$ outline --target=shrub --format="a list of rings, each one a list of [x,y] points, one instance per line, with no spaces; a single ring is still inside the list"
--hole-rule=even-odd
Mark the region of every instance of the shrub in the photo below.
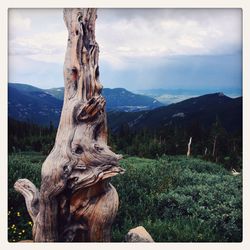
[[[176,157],[163,156],[157,160],[151,160],[133,157],[125,159],[121,163],[126,170],[125,175],[114,178],[112,182],[117,189],[120,199],[120,208],[114,224],[114,241],[122,241],[125,234],[133,227],[140,225],[145,226],[156,241],[226,241],[241,241],[242,237],[242,181],[241,176],[233,176],[221,166],[213,163],[203,161],[199,159],[187,158],[182,156]],[[122,230],[121,234],[117,233]],[[125,219],[129,218],[129,222]]]
[[[128,231],[132,228],[140,225],[144,226],[152,236],[155,241],[166,242],[209,242],[213,241],[226,242],[234,241],[239,242],[242,238],[242,176],[233,176],[221,166],[214,163],[206,162],[200,159],[190,158],[183,156],[164,156],[154,160],[127,156],[121,162],[121,166],[126,169],[126,173],[113,178],[112,183],[118,191],[120,202],[118,213],[114,222],[112,232],[112,241],[121,242]],[[14,182],[20,178],[29,178],[35,185],[40,186],[40,171],[44,157],[36,153],[17,153],[9,155],[9,241],[17,241],[23,239],[31,239],[31,220],[27,213],[24,198],[13,189]]]
[[[32,222],[26,208],[25,201],[22,195],[15,191],[13,186],[16,181],[21,178],[26,178],[32,181],[36,186],[40,186],[41,167],[44,157],[37,153],[31,152],[27,153],[21,153],[13,154],[9,155],[8,162],[8,223],[8,227],[9,241],[17,241],[32,238],[31,231]]]

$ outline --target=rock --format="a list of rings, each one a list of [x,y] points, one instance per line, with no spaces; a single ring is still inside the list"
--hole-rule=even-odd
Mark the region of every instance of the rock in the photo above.
[[[135,228],[134,228],[129,231],[125,237],[125,242],[154,242],[154,241],[151,236],[146,230],[144,227],[140,226],[139,226]]]

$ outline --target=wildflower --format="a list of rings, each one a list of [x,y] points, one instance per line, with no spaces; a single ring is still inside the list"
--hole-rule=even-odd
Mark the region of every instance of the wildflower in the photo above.
[[[32,226],[33,223],[30,221],[27,223]]]
[[[20,212],[17,212],[17,216],[20,217]]]
[[[26,230],[22,230],[22,233],[26,232],[24,231]]]

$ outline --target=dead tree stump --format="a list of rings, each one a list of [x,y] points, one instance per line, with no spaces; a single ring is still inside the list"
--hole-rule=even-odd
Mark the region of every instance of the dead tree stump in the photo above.
[[[42,178],[40,192],[28,179],[20,179],[15,184],[15,189],[20,192],[25,198],[27,209],[34,223],[33,230],[33,242],[43,242],[102,241],[110,241],[110,232],[112,223],[116,215],[118,207],[118,195],[115,189],[110,183],[110,177],[123,173],[123,169],[119,167],[118,162],[121,156],[113,153],[107,145],[107,127],[105,107],[105,99],[101,94],[102,86],[99,81],[99,48],[95,38],[96,9],[64,9],[64,20],[68,30],[68,41],[64,67],[64,80],[65,84],[64,101],[59,125],[54,146],[42,166]]]

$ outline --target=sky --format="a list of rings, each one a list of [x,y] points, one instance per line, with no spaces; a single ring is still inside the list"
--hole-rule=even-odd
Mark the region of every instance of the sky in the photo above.
[[[99,9],[96,24],[96,39],[100,48],[100,79],[104,87],[114,88],[121,87],[134,91],[141,89],[193,89],[204,90],[208,92],[231,92],[240,95],[242,87],[242,14],[241,9]],[[63,20],[62,9],[9,9],[9,82],[27,83],[42,88],[60,87],[64,85],[63,76],[63,66],[67,43],[67,30]]]

